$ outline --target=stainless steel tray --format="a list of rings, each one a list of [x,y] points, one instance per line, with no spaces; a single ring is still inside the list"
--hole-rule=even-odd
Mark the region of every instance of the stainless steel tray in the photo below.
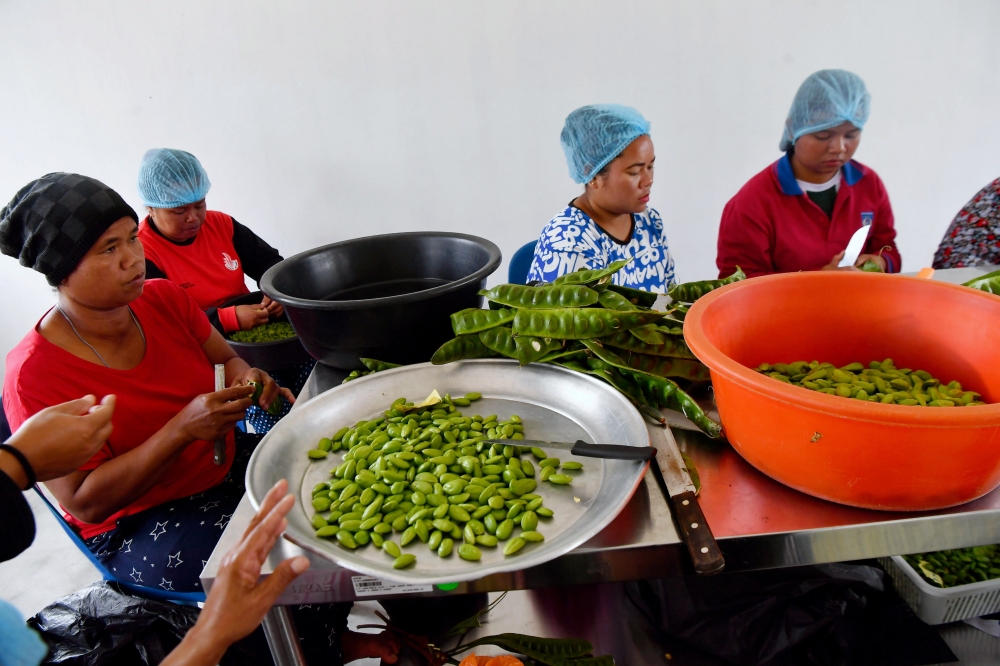
[[[546,536],[545,542],[529,544],[516,556],[504,557],[500,549],[481,548],[484,557],[478,562],[466,562],[455,555],[441,560],[417,539],[402,550],[417,554],[417,563],[407,570],[393,570],[392,558],[370,545],[352,552],[333,542],[315,537],[311,522],[311,489],[317,482],[330,479],[329,472],[342,461],[339,453],[317,462],[307,459],[306,451],[341,427],[380,415],[398,396],[420,401],[434,389],[456,395],[474,391],[483,393],[484,398],[461,410],[468,414],[521,415],[527,437],[552,441],[586,441],[634,446],[649,446],[648,432],[641,416],[620,393],[596,379],[557,367],[537,363],[522,368],[514,361],[489,359],[438,366],[419,364],[378,373],[329,390],[282,419],[262,440],[249,462],[246,480],[247,493],[256,509],[271,485],[285,477],[301,502],[289,515],[285,538],[346,568],[383,579],[419,584],[449,583],[472,580],[496,573],[520,570],[551,560],[581,545],[608,525],[626,505],[646,473],[646,463],[576,458],[563,451],[554,454],[563,460],[577,459],[586,467],[568,487],[545,484],[542,494],[556,515],[538,528]]]

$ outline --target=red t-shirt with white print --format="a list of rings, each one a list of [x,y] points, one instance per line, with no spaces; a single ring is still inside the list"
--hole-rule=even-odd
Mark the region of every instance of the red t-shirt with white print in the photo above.
[[[150,226],[148,216],[139,225],[138,236],[143,245],[146,257],[164,272],[169,279],[184,288],[202,310],[219,306],[237,296],[248,293],[241,264],[233,244],[233,218],[219,211],[207,211],[205,222],[190,245],[179,245],[166,239]]]

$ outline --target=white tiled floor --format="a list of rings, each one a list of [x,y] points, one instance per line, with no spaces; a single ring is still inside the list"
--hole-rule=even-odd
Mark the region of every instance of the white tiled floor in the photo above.
[[[101,579],[101,575],[65,534],[57,521],[33,491],[24,495],[32,508],[36,523],[36,536],[32,545],[20,555],[12,560],[0,564],[0,596],[18,608],[25,617],[29,617],[57,599],[85,587],[91,583]]]

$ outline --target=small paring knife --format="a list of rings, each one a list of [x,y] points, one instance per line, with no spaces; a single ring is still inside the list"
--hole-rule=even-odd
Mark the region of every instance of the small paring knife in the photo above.
[[[657,460],[658,466],[653,469],[663,482],[668,500],[674,506],[674,514],[681,532],[681,536],[690,553],[695,571],[699,574],[711,574],[721,572],[725,565],[725,561],[696,497],[696,491],[671,430],[667,427],[662,429],[650,429],[653,447],[658,451]]]
[[[484,443],[516,446],[523,447],[535,447],[543,449],[550,448],[568,450],[571,454],[583,457],[637,461],[652,461],[658,452],[654,447],[637,447],[609,444],[591,444],[578,439],[575,443],[534,440],[486,439]]]
[[[224,437],[214,441],[214,456],[213,460],[215,465],[223,465],[226,461],[226,439]],[[215,390],[218,391],[225,389],[226,378],[225,375],[225,364],[215,364]]]

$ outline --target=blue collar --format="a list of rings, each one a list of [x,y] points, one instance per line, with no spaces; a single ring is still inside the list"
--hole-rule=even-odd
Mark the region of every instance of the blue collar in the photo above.
[[[799,196],[804,194],[796,181],[788,153],[787,153],[775,163],[775,171],[778,181],[783,193],[787,195]],[[864,175],[863,167],[851,159],[842,169],[842,182],[849,186],[855,185]]]

